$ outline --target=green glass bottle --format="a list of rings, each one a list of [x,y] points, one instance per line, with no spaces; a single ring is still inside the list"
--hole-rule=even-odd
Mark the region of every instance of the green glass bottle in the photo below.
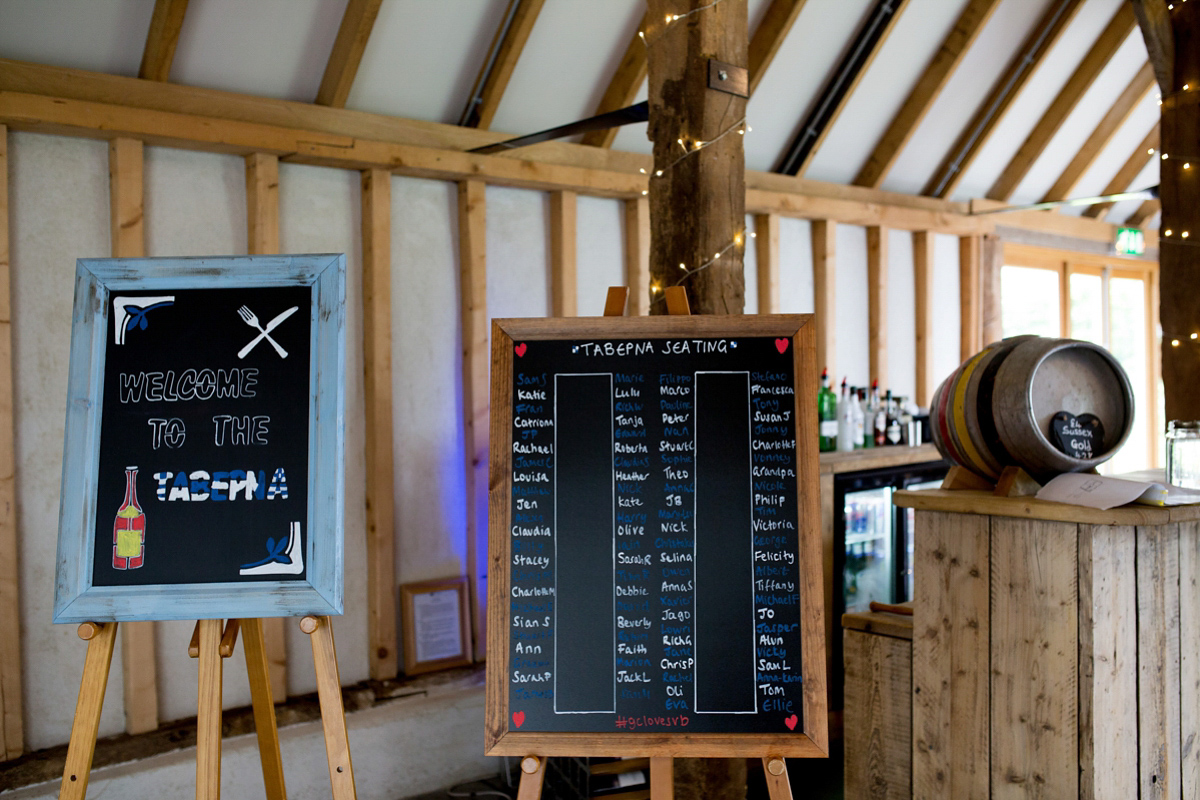
[[[837,449],[838,420],[837,415],[837,397],[830,387],[827,367],[823,372],[821,378],[821,384],[818,394],[819,428],[819,452],[831,452]]]

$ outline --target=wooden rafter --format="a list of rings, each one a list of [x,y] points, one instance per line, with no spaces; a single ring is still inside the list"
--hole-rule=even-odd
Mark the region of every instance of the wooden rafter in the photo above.
[[[799,126],[798,133],[783,154],[778,172],[802,177],[860,81],[887,40],[897,21],[907,6],[909,0],[878,0],[869,12],[862,28],[857,31],[844,56],[834,67],[826,84],[814,101],[811,109]]]
[[[476,106],[469,110],[467,126],[487,130],[491,125],[509,81],[545,0],[511,0],[504,18],[505,22],[497,32],[475,85],[471,100]]]
[[[853,182],[857,185],[878,188],[902,150],[937,98],[963,57],[998,5],[999,0],[970,0],[886,130]]]
[[[624,108],[632,104],[646,77],[647,71],[646,45],[639,34],[645,30],[648,20],[648,11],[639,23],[596,110],[595,116]],[[589,132],[582,139],[582,144],[603,148],[610,148],[620,128],[613,127]]]
[[[924,188],[922,194],[943,198],[951,195],[1016,97],[1082,5],[1082,0],[1059,0],[1052,4],[1034,26],[1019,50],[1010,61],[1004,72],[994,83],[988,95],[980,105]]]
[[[1160,88],[1164,93],[1171,90],[1175,56],[1174,51],[1174,36],[1172,31],[1167,0],[1131,0],[1131,4],[1143,36],[1151,63],[1154,68],[1157,81]]]
[[[1101,193],[1105,195],[1128,191],[1132,182],[1154,155],[1159,145],[1160,123],[1156,122],[1152,129],[1136,148]],[[1102,218],[1112,207],[1115,203],[1099,203],[1089,207],[1083,212],[1083,216],[1093,218]]]
[[[1066,199],[1085,172],[1091,167],[1100,153],[1136,106],[1146,95],[1155,84],[1152,66],[1148,62],[1134,77],[1117,98],[1091,134],[1040,202],[1046,202]]]
[[[1081,98],[1132,31],[1136,23],[1130,4],[1122,3],[1113,17],[1052,102],[987,194],[990,199],[1007,202]]]
[[[749,78],[749,92],[752,97],[757,86],[766,72],[804,5],[806,0],[772,0],[754,33],[749,44],[748,68]]]
[[[381,4],[382,0],[349,0],[347,5],[314,103],[339,108],[344,108]]]
[[[173,61],[176,47],[188,6],[188,0],[156,0],[148,32],[138,76],[142,79],[163,82],[167,81]]]
[[[1161,210],[1161,202],[1156,197],[1143,202],[1135,212],[1128,217],[1124,223],[1125,226],[1140,228],[1148,220]]]

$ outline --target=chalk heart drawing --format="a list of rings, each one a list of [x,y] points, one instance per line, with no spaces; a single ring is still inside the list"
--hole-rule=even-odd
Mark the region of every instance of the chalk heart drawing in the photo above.
[[[518,357],[523,357],[527,349],[526,343],[522,343],[514,347],[514,351]]]
[[[777,338],[775,341],[775,345],[779,353],[782,354],[786,352],[788,348],[789,344],[789,339],[785,338]]]
[[[798,722],[798,718],[796,714],[793,714],[785,719],[784,722],[789,730],[794,730]]]
[[[525,713],[522,711],[517,711],[512,714],[512,716],[515,727],[520,728],[525,720]]]

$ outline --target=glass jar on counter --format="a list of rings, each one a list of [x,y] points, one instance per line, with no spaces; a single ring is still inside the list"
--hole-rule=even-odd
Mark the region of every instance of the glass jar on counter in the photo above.
[[[1166,477],[1169,484],[1192,489],[1200,489],[1200,420],[1173,420],[1168,423],[1166,435]]]

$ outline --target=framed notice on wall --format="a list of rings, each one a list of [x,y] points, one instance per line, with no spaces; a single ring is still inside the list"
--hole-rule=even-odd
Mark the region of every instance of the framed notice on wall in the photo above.
[[[404,673],[411,675],[470,664],[471,660],[467,595],[467,578],[459,577],[400,585],[401,605],[401,627],[404,633]]]
[[[496,320],[493,325],[490,501],[487,752],[492,755],[553,755],[824,756],[828,754],[821,552],[818,499],[815,334],[811,315]]]
[[[343,590],[343,426],[345,258],[342,254],[220,258],[79,260],[77,267],[60,513],[54,622],[341,614]]]

